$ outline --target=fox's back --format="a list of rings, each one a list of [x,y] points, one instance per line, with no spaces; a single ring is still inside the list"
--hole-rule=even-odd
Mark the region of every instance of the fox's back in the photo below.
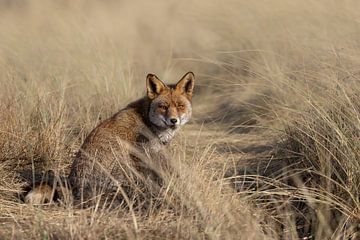
[[[121,140],[133,144],[144,141],[146,140],[141,137],[144,130],[150,127],[148,121],[145,116],[146,115],[145,110],[148,103],[146,99],[141,99],[127,106],[127,107],[121,110],[111,117],[101,123],[95,128],[92,131],[87,137],[84,142],[81,148],[82,151],[89,152],[101,149],[105,145],[110,146],[114,146],[114,141]]]
[[[150,141],[151,137],[147,135],[150,127],[148,121],[145,117],[144,110],[148,104],[146,99],[140,99],[120,111],[108,119],[99,124],[87,137],[74,159],[69,177],[70,184],[72,185],[75,195],[83,194],[86,195],[88,191],[93,191],[89,187],[100,182],[104,183],[104,179],[108,179],[105,175],[110,174],[117,178],[124,175],[124,165],[130,166],[136,168],[139,161],[133,154],[144,151],[144,147]]]

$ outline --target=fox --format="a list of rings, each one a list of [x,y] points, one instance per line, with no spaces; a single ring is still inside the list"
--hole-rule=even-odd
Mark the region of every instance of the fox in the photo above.
[[[143,160],[150,156],[154,156],[169,144],[181,127],[188,123],[192,114],[192,101],[195,79],[194,72],[188,72],[175,84],[167,85],[154,74],[147,74],[146,79],[146,96],[132,102],[109,118],[103,121],[89,133],[73,159],[70,171],[65,183],[59,184],[68,189],[73,199],[82,202],[88,202],[100,195],[115,195],[120,192],[122,197],[129,200],[130,196],[135,196],[131,182],[148,181],[154,181],[160,184],[161,178],[152,167]],[[24,199],[26,203],[35,205],[50,201],[55,192],[60,190],[58,184],[51,185],[45,182],[39,184],[27,193]],[[147,191],[141,188],[140,192]]]

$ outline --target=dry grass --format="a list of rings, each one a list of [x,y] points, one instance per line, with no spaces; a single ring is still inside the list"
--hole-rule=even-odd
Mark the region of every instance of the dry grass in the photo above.
[[[359,81],[360,51],[358,40],[360,36],[358,2],[354,0],[340,1],[308,1],[280,0],[248,2],[244,1],[161,1],[153,2],[81,1],[4,1],[0,2],[0,238],[9,239],[134,239],[190,239],[355,239],[359,239],[360,129],[360,86]],[[157,200],[162,204],[143,211],[131,211],[122,205],[109,208],[99,205],[82,210],[71,203],[59,203],[38,207],[27,206],[19,198],[23,189],[39,174],[51,169],[60,176],[68,175],[72,156],[89,132],[102,120],[145,93],[145,75],[151,71],[167,82],[174,82],[187,70],[193,70],[197,77],[193,119],[173,143],[167,159],[177,174],[162,173],[166,188]]]

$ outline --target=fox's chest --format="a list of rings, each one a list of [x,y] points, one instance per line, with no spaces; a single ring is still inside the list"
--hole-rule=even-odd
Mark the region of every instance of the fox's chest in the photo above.
[[[162,144],[168,144],[174,137],[177,130],[169,129],[165,129],[167,130],[162,131],[157,134],[159,139]]]
[[[151,140],[146,144],[146,146],[150,151],[155,153],[160,151],[162,149],[173,139],[175,135],[177,130],[169,129],[165,129],[167,130],[160,131],[156,133],[156,135],[158,138]]]

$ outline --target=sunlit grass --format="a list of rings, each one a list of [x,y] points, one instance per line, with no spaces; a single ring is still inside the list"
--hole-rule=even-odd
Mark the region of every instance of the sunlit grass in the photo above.
[[[357,1],[295,1],[291,0],[210,2],[200,1],[115,2],[77,1],[42,1],[0,1],[0,238],[54,239],[148,238],[207,239],[297,239],[301,237],[320,239],[357,239],[359,218],[360,151],[359,38],[358,20],[360,16]],[[164,178],[165,187],[157,199],[161,204],[143,211],[131,210],[125,204],[108,207],[98,204],[86,209],[65,201],[37,207],[25,205],[19,196],[34,176],[51,169],[59,176],[66,176],[69,171],[73,154],[77,151],[87,134],[102,121],[129,103],[145,94],[145,77],[147,73],[155,73],[167,83],[174,83],[185,71],[195,71],[196,79],[193,118],[171,145],[166,157],[174,172],[157,169]]]

